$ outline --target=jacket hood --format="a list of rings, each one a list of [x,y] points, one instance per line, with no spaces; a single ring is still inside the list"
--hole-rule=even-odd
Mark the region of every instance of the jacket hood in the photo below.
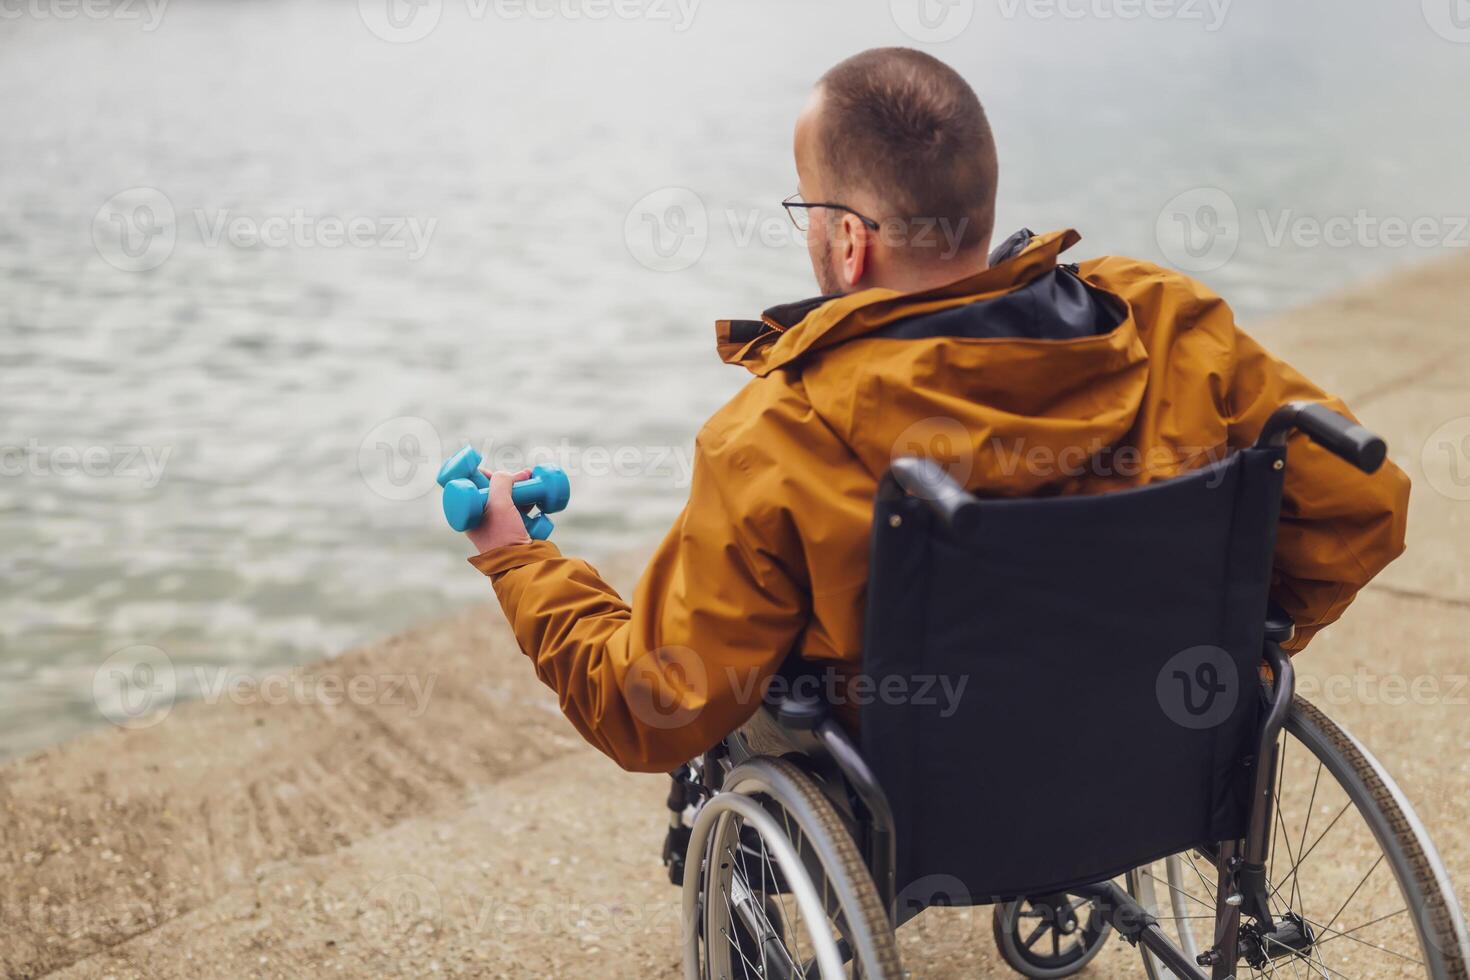
[[[1133,426],[1148,385],[1148,357],[1125,299],[1057,258],[1081,238],[1070,229],[1037,236],[1023,229],[997,248],[987,269],[938,289],[906,294],[880,288],[769,308],[758,321],[722,321],[717,327],[720,356],[764,378],[780,370],[790,383],[801,385],[820,419],[839,435],[875,478],[899,455],[925,455],[944,461],[952,476],[970,488],[1003,487],[1008,495],[1078,490],[1074,476],[1098,455],[1112,451]]]

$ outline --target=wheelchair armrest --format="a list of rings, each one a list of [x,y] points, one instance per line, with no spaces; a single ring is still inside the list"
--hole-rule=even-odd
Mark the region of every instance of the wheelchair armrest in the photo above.
[[[1274,603],[1269,603],[1267,611],[1265,625],[1265,639],[1279,644],[1287,642],[1293,638],[1295,629],[1294,621],[1280,606]]]

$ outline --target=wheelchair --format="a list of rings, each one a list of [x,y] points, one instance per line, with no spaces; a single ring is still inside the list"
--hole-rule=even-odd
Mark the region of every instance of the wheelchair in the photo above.
[[[1367,473],[1379,468],[1387,451],[1381,439],[1323,406],[1297,401],[1276,410],[1255,444],[1183,476],[1101,495],[982,500],[956,485],[936,462],[914,457],[894,461],[875,498],[862,671],[870,680],[856,739],[837,718],[831,699],[793,682],[766,698],[751,721],[674,774],[665,865],[682,888],[683,974],[689,978],[903,978],[897,929],[927,909],[991,905],[992,930],[1003,961],[1026,977],[1057,979],[1081,971],[1115,934],[1136,951],[1148,980],[1304,976],[1332,980],[1395,976],[1466,979],[1470,942],[1445,869],[1407,800],[1366,749],[1314,705],[1295,695],[1292,661],[1281,651],[1294,625],[1267,600],[1289,438],[1296,431]],[[952,703],[917,696],[924,678],[969,678]],[[811,664],[786,668],[797,681]]]

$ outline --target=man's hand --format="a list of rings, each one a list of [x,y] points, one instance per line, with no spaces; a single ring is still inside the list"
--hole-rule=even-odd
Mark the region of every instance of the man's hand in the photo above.
[[[509,545],[527,543],[531,540],[524,526],[521,514],[512,501],[512,485],[516,482],[530,477],[532,471],[528,469],[517,472],[492,472],[484,465],[479,469],[490,478],[489,497],[481,523],[465,533],[478,554]]]

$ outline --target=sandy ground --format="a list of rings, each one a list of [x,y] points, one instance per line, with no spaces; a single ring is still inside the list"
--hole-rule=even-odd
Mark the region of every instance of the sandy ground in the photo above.
[[[284,704],[188,703],[144,730],[107,729],[0,768],[0,962],[7,977],[112,977],[495,976],[674,977],[678,942],[676,895],[657,860],[664,822],[665,778],[625,775],[579,741],[512,643],[497,610],[488,605],[303,670],[308,689],[325,693]],[[1457,257],[1352,295],[1339,296],[1256,329],[1268,345],[1347,398],[1415,478],[1410,551],[1361,597],[1342,624],[1317,640],[1298,666],[1325,708],[1373,748],[1419,808],[1462,895],[1470,895],[1470,713],[1464,679],[1470,668],[1470,499],[1470,469],[1455,471],[1441,437],[1470,438],[1470,259]],[[916,977],[1000,976],[986,912],[922,919],[904,932],[906,965]],[[338,703],[323,678],[399,678],[434,683],[427,705],[388,696],[371,705]],[[1138,975],[1136,955],[1114,942],[1087,975]],[[1406,697],[1387,677],[1432,683],[1434,696]],[[613,575],[625,586],[635,570],[630,564]],[[1470,441],[1457,460],[1470,468]]]

